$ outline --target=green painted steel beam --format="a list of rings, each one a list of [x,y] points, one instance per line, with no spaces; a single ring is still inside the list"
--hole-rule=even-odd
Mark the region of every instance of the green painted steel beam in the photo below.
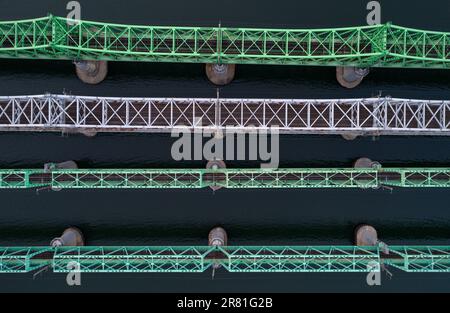
[[[450,68],[450,33],[418,30],[388,24],[358,27],[318,29],[269,29],[213,27],[142,26],[84,21],[75,21],[53,16],[38,19],[0,22],[0,58],[59,59],[168,62],[297,65],[429,68]]]
[[[212,263],[205,260],[205,256],[212,250],[207,247],[93,247],[75,247],[73,248],[59,248],[55,250],[52,266],[55,272],[67,272],[68,267],[72,262],[77,262],[82,272],[100,273],[117,272],[192,272],[203,272],[210,267]]]
[[[221,187],[233,189],[257,189],[272,188],[276,189],[303,188],[331,188],[335,189],[352,188],[378,188],[383,186],[407,188],[450,188],[450,168],[390,168],[358,169],[336,168],[332,169],[312,168],[299,168],[297,169],[225,169],[214,170],[196,169],[91,169],[69,170],[53,170],[49,172],[37,169],[0,170],[0,189],[19,189],[47,187],[57,189],[196,189],[210,187]]]
[[[404,247],[390,247],[391,251],[401,257],[394,259],[387,259],[386,264],[390,265],[406,272],[449,272],[450,256],[450,247],[447,246],[424,247],[416,246]]]
[[[0,247],[0,273],[25,273],[33,271],[38,269],[49,264],[49,259],[53,253],[52,248],[48,247]]]
[[[221,264],[230,272],[367,272],[372,263],[380,264],[380,257],[378,247],[371,247],[367,248],[363,247],[230,247],[223,250],[228,259]]]
[[[0,248],[0,273],[27,273],[46,267],[51,267],[55,273],[66,273],[75,267],[82,273],[202,273],[212,266],[220,266],[230,272],[251,272],[255,273],[286,272],[368,272],[385,264],[406,272],[437,272],[446,273],[450,272],[450,246],[395,246],[389,247],[389,254],[384,254],[379,247],[331,246],[254,246],[220,247],[197,246],[183,247],[125,247],[6,247]]]

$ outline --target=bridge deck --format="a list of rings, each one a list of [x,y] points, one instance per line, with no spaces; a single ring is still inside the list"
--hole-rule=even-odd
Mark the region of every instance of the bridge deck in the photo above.
[[[270,130],[282,133],[317,134],[340,134],[351,133],[381,135],[450,135],[450,101],[432,101],[389,98],[311,100],[303,99],[235,99],[195,98],[119,98],[54,95],[38,95],[34,96],[0,97],[0,131],[75,131],[90,130],[100,132],[160,132],[185,131],[194,129],[214,132],[219,130],[230,133],[255,130]]]
[[[49,16],[31,20],[0,22],[0,57],[8,58],[59,59],[97,59],[118,61],[189,62],[212,63],[277,64],[304,65],[361,66],[428,68],[450,68],[450,33],[425,31],[401,27],[389,24],[371,26],[328,29],[271,29],[208,27],[141,26],[69,20],[61,17]]]
[[[0,187],[9,189],[50,187],[60,189],[138,189],[143,188],[168,189],[201,188],[217,186],[228,188],[358,188],[380,188],[381,186],[411,188],[450,188],[450,168],[390,168],[368,169],[347,169],[343,168],[327,169],[278,169],[274,170],[262,169],[237,169],[213,170],[191,169],[117,169],[59,170],[54,170],[50,172],[36,169],[10,170],[0,170]]]
[[[375,265],[379,269],[381,264],[386,264],[407,272],[450,272],[450,246],[395,246],[389,247],[389,254],[384,254],[379,247],[320,246],[288,247],[251,246],[243,247],[195,247],[60,247],[56,248],[44,247],[0,247],[0,273],[28,273],[47,266],[52,267],[54,272],[66,273],[70,270],[69,265],[76,262],[81,272],[89,273],[158,272],[204,272],[214,264],[221,266],[230,272],[366,272],[373,271]]]

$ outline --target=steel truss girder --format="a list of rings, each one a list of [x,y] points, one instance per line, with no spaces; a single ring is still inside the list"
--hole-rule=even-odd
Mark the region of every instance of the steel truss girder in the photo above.
[[[0,130],[49,131],[73,131],[92,130],[100,132],[179,132],[197,130],[213,132],[221,131],[230,134],[256,131],[277,131],[281,133],[327,134],[341,134],[350,133],[384,135],[450,135],[450,101],[409,100],[386,97],[381,98],[312,100],[302,99],[228,99],[206,98],[124,98],[53,95],[38,95],[34,96],[0,97]]]
[[[379,247],[321,246],[287,246],[283,247],[259,246],[233,247],[149,247],[141,246],[137,247],[6,247],[0,248],[0,273],[28,273],[48,266],[58,273],[66,273],[74,269],[75,264],[78,271],[85,273],[140,273],[144,272],[173,273],[200,273],[205,271],[213,265],[220,266],[231,272],[369,272],[380,268],[382,263],[407,272],[450,272],[450,246],[389,246],[389,255],[383,254]]]
[[[337,189],[348,188],[378,188],[383,186],[409,188],[450,188],[450,168],[388,168],[366,169],[347,169],[343,168],[327,169],[303,169],[222,169],[216,170],[194,169],[107,169],[53,170],[49,172],[36,169],[8,170],[0,170],[0,189],[17,189],[46,187],[59,189],[194,189],[217,186],[234,189],[261,189],[272,188],[276,189],[301,188],[333,188]]]
[[[128,61],[177,62],[255,64],[350,66],[370,67],[450,68],[450,63],[450,33],[417,30],[388,24],[372,26],[325,29],[266,29],[244,28],[147,26],[126,25],[85,21],[76,21],[53,16],[29,20],[0,22],[0,57],[11,58],[71,59]]]

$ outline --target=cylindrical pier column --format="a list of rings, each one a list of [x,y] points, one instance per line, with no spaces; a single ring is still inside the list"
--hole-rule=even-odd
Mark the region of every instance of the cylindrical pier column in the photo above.
[[[98,131],[94,128],[84,128],[74,127],[72,128],[68,128],[63,130],[62,133],[64,135],[80,134],[85,136],[91,138],[95,137],[98,133]]]
[[[56,238],[52,240],[50,244],[52,247],[71,246],[84,246],[85,244],[84,237],[82,233],[78,228],[74,227],[70,227],[64,231],[61,237]]]
[[[53,171],[51,170],[70,169],[78,169],[78,166],[76,162],[74,161],[65,161],[67,162],[55,163],[48,163],[44,165],[44,172],[46,172],[47,173]]]
[[[222,160],[216,159],[208,162],[206,168],[208,169],[217,170],[222,169],[226,169],[226,165],[224,161]]]
[[[82,129],[78,131],[80,132],[79,133],[87,137],[92,138],[96,136],[98,132],[96,130],[92,129]]]
[[[79,79],[85,83],[90,84],[97,84],[101,82],[106,78],[108,70],[108,65],[107,61],[89,61],[83,60],[81,61],[75,61],[74,63],[76,67],[76,72]]]
[[[370,160],[372,159],[366,158],[359,158],[354,164],[354,168],[357,169],[375,169],[381,167],[381,164],[378,162]]]
[[[352,133],[344,133],[341,135],[343,139],[344,139],[348,141],[353,141],[357,139],[360,135],[359,134],[355,132],[350,132]]]
[[[355,233],[355,244],[358,246],[363,246],[367,247],[370,246],[375,246],[379,243],[378,236],[377,232],[375,228],[369,225],[361,225],[356,228]]]
[[[208,238],[208,242],[209,246],[227,246],[228,242],[228,239],[226,231],[221,227],[216,227],[210,231]]]
[[[337,67],[336,70],[336,75],[337,79],[341,86],[351,89],[357,87],[369,73],[370,70],[368,68],[346,67]]]
[[[235,64],[206,64],[206,74],[208,78],[213,84],[221,86],[229,84],[234,78],[235,76]]]
[[[208,239],[208,245],[212,247],[226,247],[228,244],[228,237],[226,231],[221,227],[217,227],[213,229],[209,232]],[[217,252],[215,252],[211,254],[212,259],[217,259],[223,257],[221,253]],[[214,276],[214,271],[220,267],[220,262],[215,261],[213,265],[213,278]]]
[[[209,161],[207,164],[206,169],[215,171],[218,170],[222,169],[226,169],[226,165],[224,161],[223,160],[216,159]],[[209,187],[214,191],[221,190],[219,189],[223,188],[222,186],[214,184]]]
[[[360,224],[355,230],[355,236],[354,240],[357,247],[373,247],[378,246],[381,250],[384,255],[390,255],[389,247],[383,242],[379,241],[377,230],[373,226],[365,224]],[[370,262],[367,266],[371,273],[374,271],[379,272],[381,268],[388,273],[389,277],[393,275],[388,271],[384,265],[383,261],[380,263],[382,264]]]

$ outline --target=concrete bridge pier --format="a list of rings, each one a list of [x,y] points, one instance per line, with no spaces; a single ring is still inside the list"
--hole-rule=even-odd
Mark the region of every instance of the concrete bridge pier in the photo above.
[[[97,136],[98,132],[94,129],[83,129],[79,130],[79,133],[85,136],[85,137],[92,138],[96,136]]]
[[[354,168],[357,169],[377,169],[381,168],[381,164],[368,158],[359,158],[354,164]],[[362,189],[367,189],[371,188],[374,189],[378,189],[382,187],[379,185],[375,186],[373,184],[370,188],[366,182],[367,181],[356,181],[356,182],[360,187]],[[367,183],[369,182],[368,180]]]
[[[356,246],[363,247],[367,247],[376,246],[380,247],[383,254],[388,255],[390,254],[389,246],[385,243],[379,240],[377,230],[373,226],[365,224],[360,224],[355,230],[355,242]]]
[[[208,238],[208,245],[211,246],[215,247],[219,246],[222,247],[227,246],[228,242],[228,239],[226,231],[221,227],[216,227],[210,231]]]
[[[364,246],[362,247],[376,246],[379,242],[378,238],[378,234],[375,228],[369,225],[364,224],[357,227],[355,231],[355,242],[356,246]]]
[[[77,163],[73,161],[65,161],[67,162],[55,163],[48,163],[44,165],[44,172],[46,173],[50,173],[54,170],[63,170],[61,169],[70,170],[75,170],[79,168]],[[51,190],[54,191],[58,192],[62,190],[62,188],[54,187],[52,185]]]
[[[372,159],[366,158],[359,158],[354,164],[354,168],[357,169],[374,169],[382,167],[380,166],[382,165],[378,162],[370,160]]]
[[[350,89],[357,87],[369,73],[371,71],[367,68],[347,67],[337,67],[336,70],[336,75],[337,79],[341,86]]]
[[[228,239],[226,231],[221,227],[217,227],[213,229],[209,232],[208,239],[208,245],[212,247],[223,247],[227,246],[228,242]],[[219,262],[216,262],[212,265],[213,269],[213,278],[215,274],[215,270],[221,267]],[[220,253],[214,253],[212,256],[216,258],[220,257]]]
[[[215,159],[208,162],[206,168],[209,169],[213,170],[226,169],[226,165],[224,161],[223,160]]]
[[[235,64],[206,64],[206,74],[208,78],[213,84],[221,86],[229,84],[234,78],[235,76],[235,68],[236,68]]]
[[[348,141],[353,141],[357,139],[360,135],[359,133],[355,132],[351,132],[349,133],[343,133],[342,132],[341,137],[344,139]]]
[[[106,77],[108,72],[108,65],[107,61],[90,61],[83,60],[79,61],[75,61],[74,63],[76,67],[76,73],[80,80],[87,84],[98,84],[103,81]]]
[[[221,227],[217,227],[215,228],[209,232],[208,239],[208,245],[211,247],[226,247],[228,244],[228,236],[226,230]],[[216,270],[220,268],[220,263],[218,262],[214,262],[213,266],[212,264],[213,272],[212,274],[214,279],[214,277]],[[214,252],[211,256],[214,258],[221,258],[220,253],[218,253]]]
[[[65,161],[67,162],[55,163],[48,163],[44,165],[44,172],[47,173],[48,173],[54,170],[67,169],[78,169],[78,166],[76,162],[74,161]]]
[[[85,242],[84,237],[80,229],[79,229],[75,227],[70,227],[64,231],[61,237],[56,238],[51,241],[50,245],[53,247],[59,247],[66,246],[70,247],[77,246],[84,246]]]

